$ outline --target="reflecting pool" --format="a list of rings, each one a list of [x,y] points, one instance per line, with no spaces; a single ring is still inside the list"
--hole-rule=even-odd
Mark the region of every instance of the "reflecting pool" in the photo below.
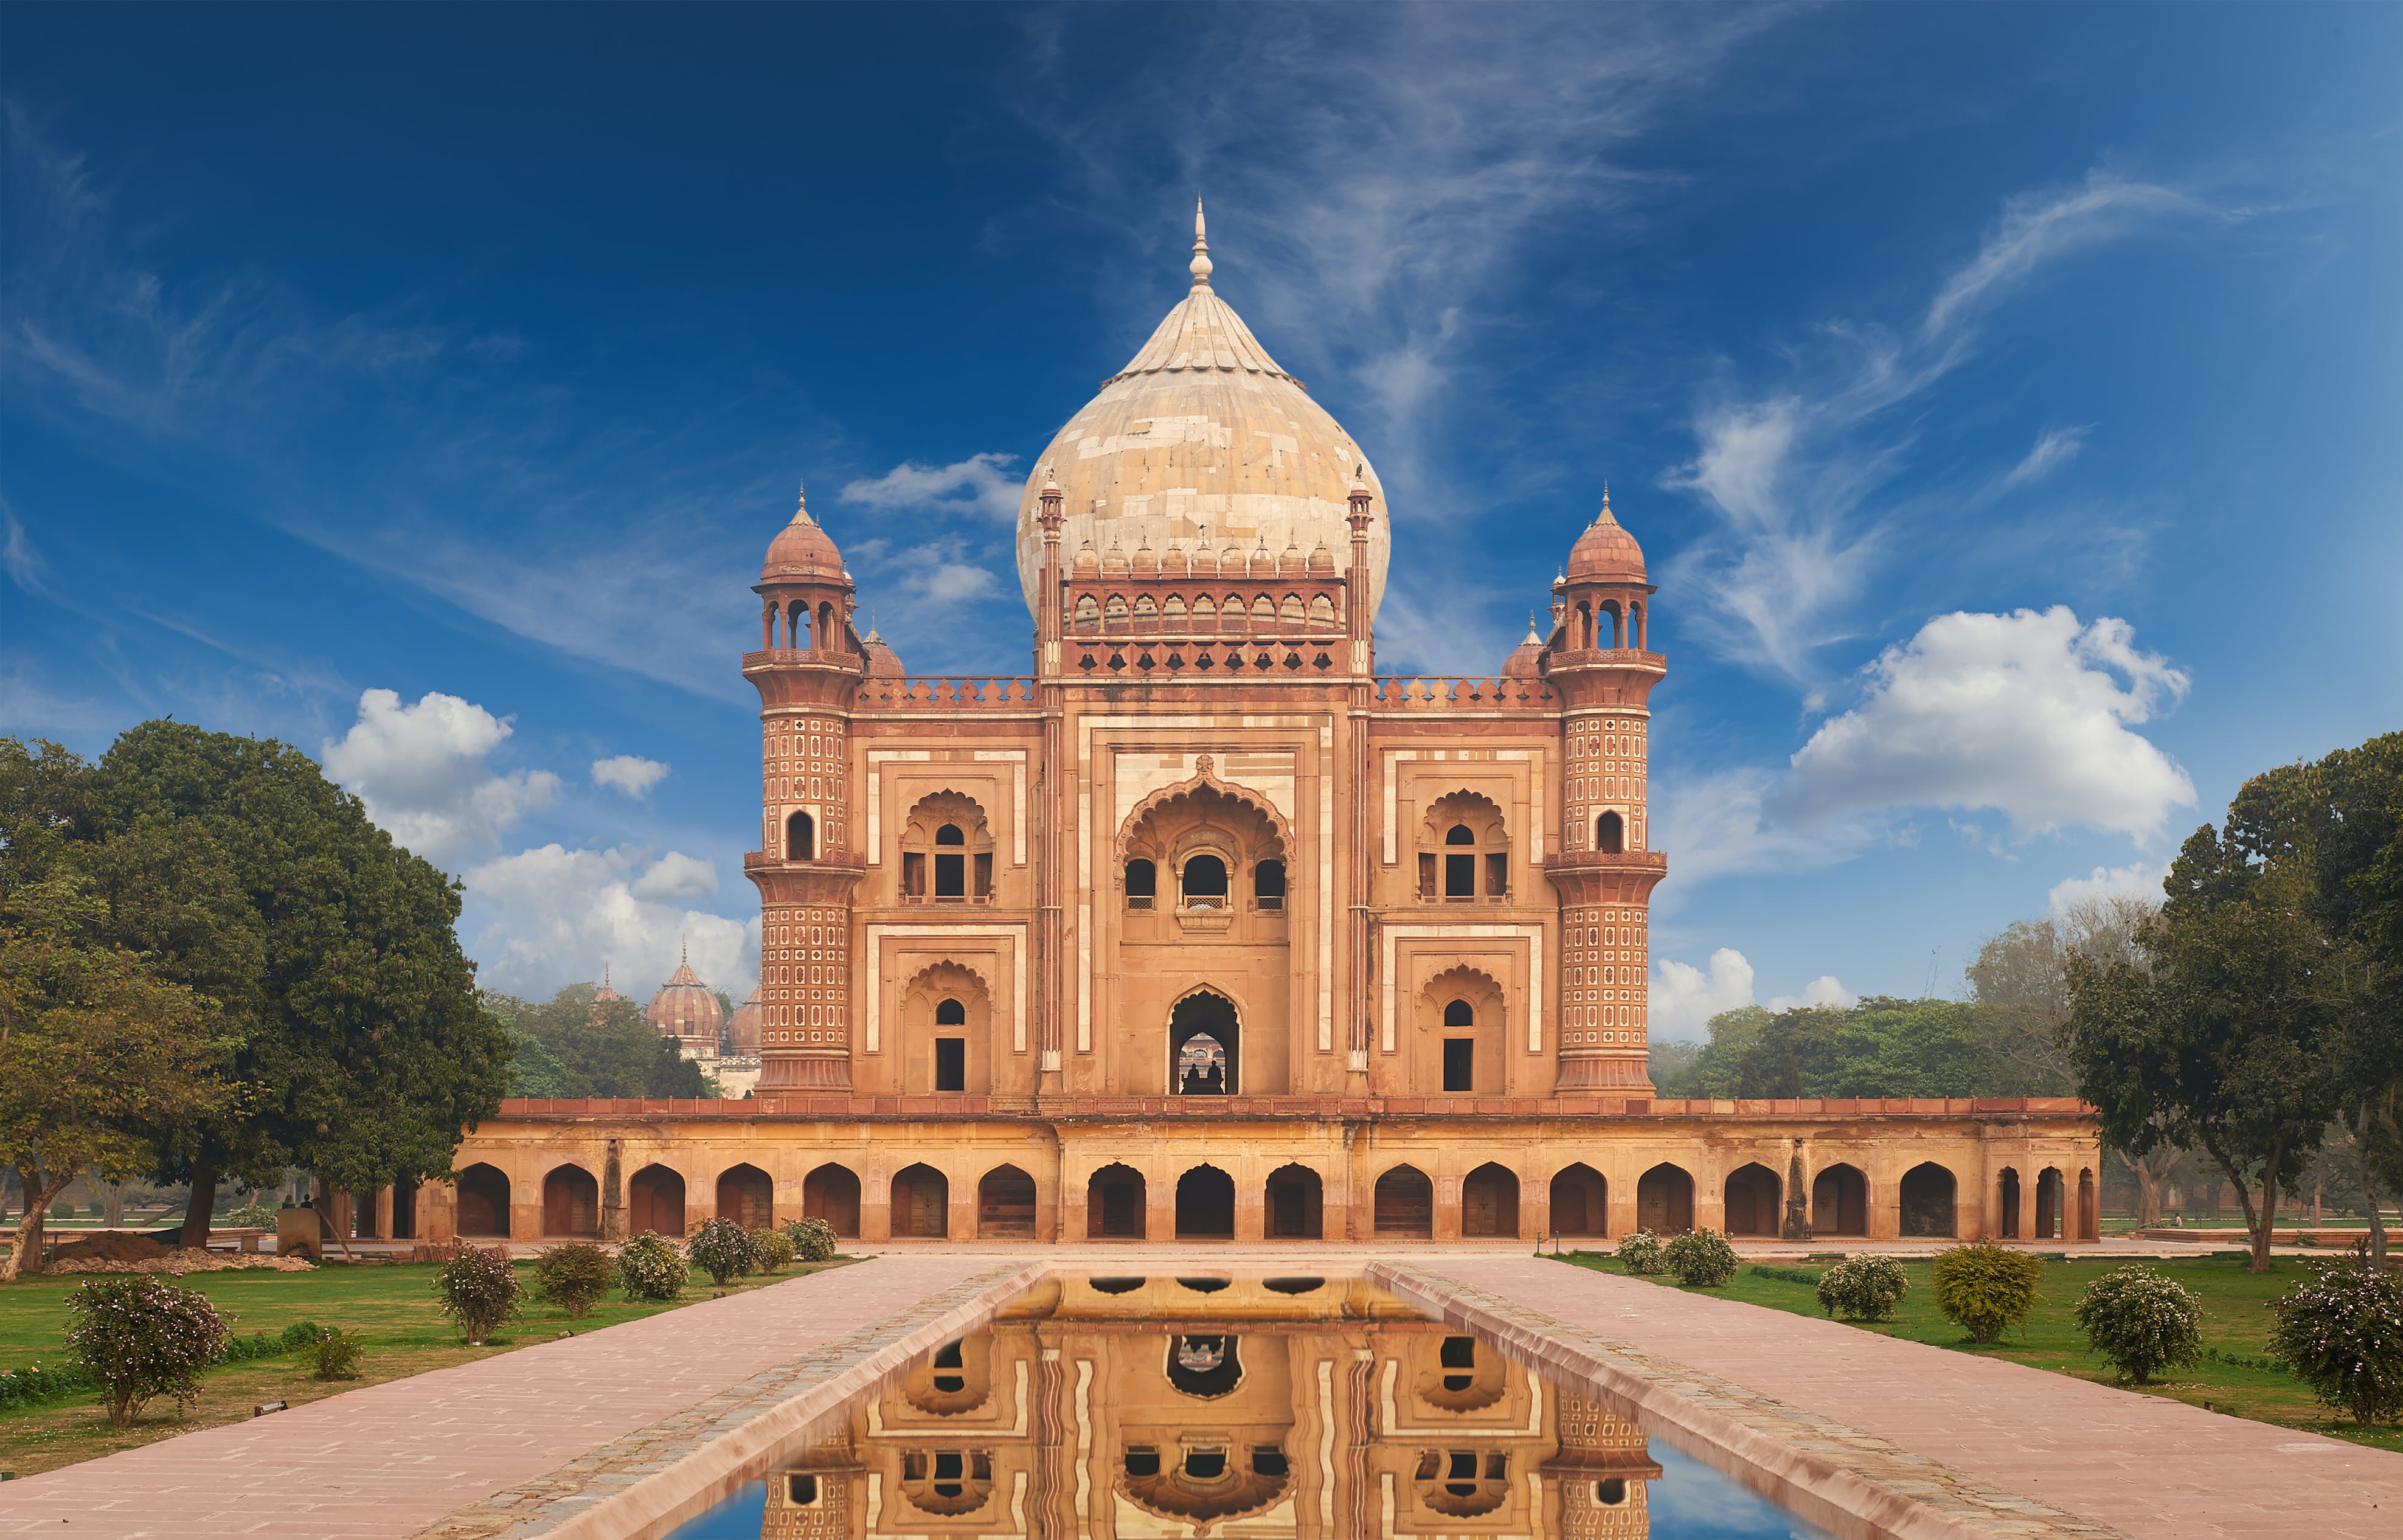
[[[985,1328],[943,1347],[812,1429],[730,1499],[672,1532],[671,1540],[854,1540],[889,1536],[1248,1537],[1484,1536],[1824,1540],[1822,1533],[1732,1479],[1656,1441],[1591,1394],[1555,1383],[1361,1281],[1328,1277],[1121,1277],[1054,1278],[1000,1310]]]

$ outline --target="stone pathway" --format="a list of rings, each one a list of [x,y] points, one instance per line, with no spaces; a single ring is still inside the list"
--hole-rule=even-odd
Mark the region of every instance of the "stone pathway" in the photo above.
[[[1533,1258],[1445,1256],[1416,1265],[1370,1264],[1368,1275],[1461,1320],[1490,1314],[1504,1332],[1555,1339],[1559,1347],[1529,1349],[1537,1359],[1621,1354],[1636,1371],[1795,1452],[1882,1482],[1990,1534],[2091,1533],[2093,1525],[2140,1540],[2380,1540],[2403,1533],[2403,1457],[2012,1364],[1865,1332],[1849,1326]],[[2030,1501],[2018,1513],[1995,1500],[2014,1494]]]
[[[694,1408],[722,1392],[983,1275],[1018,1272],[993,1256],[924,1252],[886,1256],[468,1364],[365,1388],[243,1423],[208,1429],[0,1487],[0,1533],[155,1540],[273,1535],[322,1540],[387,1540],[411,1534],[461,1508],[541,1478],[619,1438]]]

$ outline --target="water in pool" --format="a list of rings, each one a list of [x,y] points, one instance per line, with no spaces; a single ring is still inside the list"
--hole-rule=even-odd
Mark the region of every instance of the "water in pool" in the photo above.
[[[1365,1283],[1333,1278],[1098,1277],[1051,1280],[999,1311],[986,1327],[942,1348],[814,1428],[734,1496],[673,1531],[669,1540],[852,1540],[889,1536],[1142,1537],[1229,1537],[1504,1536],[1674,1540],[1826,1540],[1822,1533],[1729,1478],[1653,1439],[1592,1394],[1555,1383]]]

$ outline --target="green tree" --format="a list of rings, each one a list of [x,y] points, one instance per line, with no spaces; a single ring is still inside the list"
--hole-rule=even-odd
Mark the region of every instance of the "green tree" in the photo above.
[[[227,1174],[262,1184],[299,1165],[339,1189],[446,1176],[463,1129],[496,1109],[512,1049],[507,1034],[475,1005],[472,969],[456,943],[459,890],[433,866],[399,848],[306,756],[281,742],[219,734],[172,722],[150,722],[123,734],[99,764],[89,817],[101,840],[132,839],[119,893],[132,923],[160,930],[160,964],[215,999],[237,1042],[231,1072],[252,1093],[240,1109],[178,1120],[160,1132],[155,1165],[161,1177],[193,1184],[183,1243],[203,1242],[215,1185]],[[212,870],[216,862],[255,919],[259,966],[244,976],[232,909],[161,899],[154,891],[160,874]]]
[[[146,1168],[152,1156],[147,1129],[153,1124],[233,1113],[241,1097],[217,1073],[229,1045],[214,1035],[215,1011],[188,987],[160,978],[144,957],[113,944],[106,935],[106,910],[88,878],[63,866],[51,877],[0,889],[0,1157],[16,1172],[28,1202],[11,1254],[0,1263],[0,1281],[11,1280],[38,1255],[44,1220],[50,1202],[88,1168],[120,1182]]]
[[[525,1094],[615,1098],[701,1098],[715,1095],[714,1083],[646,1018],[640,1006],[626,999],[596,1003],[597,988],[588,983],[571,985],[539,1005],[499,994],[485,994],[484,1005],[529,1047],[522,1059],[533,1075],[548,1074],[544,1060],[557,1066],[556,1090]]]

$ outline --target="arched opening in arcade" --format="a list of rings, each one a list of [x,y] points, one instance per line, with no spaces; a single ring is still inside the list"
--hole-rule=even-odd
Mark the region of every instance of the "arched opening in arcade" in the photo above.
[[[489,1237],[509,1235],[511,1204],[510,1183],[506,1174],[491,1164],[479,1163],[462,1171],[456,1180],[456,1232],[462,1236]]]
[[[651,1231],[667,1238],[680,1238],[686,1231],[686,1182],[681,1174],[664,1166],[653,1164],[635,1172],[630,1181],[628,1192],[628,1233],[632,1236]]]
[[[1637,1183],[1637,1219],[1639,1228],[1664,1236],[1688,1232],[1694,1228],[1694,1186],[1691,1174],[1676,1164],[1664,1162],[1644,1172]]]
[[[1373,1228],[1377,1237],[1431,1239],[1433,1230],[1433,1189],[1429,1178],[1416,1168],[1406,1164],[1390,1169],[1378,1179],[1373,1191]]]
[[[2081,1168],[2079,1172],[2073,1233],[2067,1239],[2077,1241],[2099,1241],[2099,1207],[2095,1174],[2090,1168]]]
[[[1497,1163],[1484,1163],[1469,1172],[1462,1183],[1462,1235],[1473,1238],[1516,1237],[1519,1232],[1519,1209],[1520,1183],[1515,1173]]]
[[[1776,1236],[1780,1229],[1781,1184],[1777,1175],[1757,1162],[1749,1163],[1729,1173],[1724,1186],[1725,1230],[1729,1235]]]
[[[1146,1238],[1146,1184],[1142,1174],[1125,1164],[1115,1163],[1096,1171],[1089,1180],[1087,1191],[1087,1231],[1089,1239],[1121,1239],[1141,1240]]]
[[[979,1238],[1035,1238],[1036,1218],[1036,1188],[1033,1177],[1015,1165],[1004,1164],[986,1173],[978,1186],[978,1234]]]
[[[1904,1174],[1899,1186],[1900,1213],[1900,1234],[1905,1237],[1949,1238],[1955,1234],[1955,1204],[1957,1186],[1953,1173],[1940,1165],[1932,1162],[1920,1164]]]
[[[1821,1170],[1813,1180],[1811,1226],[1815,1235],[1868,1236],[1868,1188],[1865,1174],[1849,1163],[1839,1163]]]
[[[1617,854],[1625,853],[1625,826],[1622,815],[1614,811],[1606,811],[1599,815],[1596,825],[1595,848],[1599,853]]]
[[[747,1230],[768,1229],[772,1224],[773,1183],[766,1172],[748,1163],[737,1165],[721,1173],[716,1183],[716,1213],[719,1217],[731,1219]]]
[[[591,1173],[573,1164],[558,1167],[546,1176],[543,1188],[543,1233],[547,1236],[596,1238],[600,1233],[598,1183]]]
[[[2022,1185],[2019,1172],[2014,1168],[2005,1168],[1999,1178],[1997,1198],[2000,1214],[1999,1233],[2000,1239],[2012,1240],[2020,1239],[2021,1234],[2021,1209],[2023,1199]]]
[[[893,1177],[891,1192],[892,1233],[898,1238],[942,1238],[948,1235],[949,1182],[943,1173],[922,1162],[907,1167]]]
[[[808,812],[794,812],[786,821],[785,857],[789,860],[813,860],[815,856],[814,821]]]
[[[1229,895],[1228,868],[1224,860],[1215,854],[1202,853],[1190,856],[1184,864],[1180,876],[1183,907],[1188,909],[1218,909],[1226,908]]]
[[[1607,1182],[1596,1170],[1581,1162],[1565,1167],[1552,1177],[1549,1189],[1549,1217],[1551,1233],[1558,1236],[1600,1237],[1607,1235]]]
[[[1271,1173],[1265,1186],[1266,1230],[1270,1239],[1323,1239],[1323,1182],[1317,1171],[1297,1163],[1285,1166]]]
[[[1178,1180],[1175,1202],[1175,1233],[1178,1239],[1210,1239],[1231,1238],[1234,1231],[1235,1189],[1230,1175],[1215,1167],[1207,1164],[1189,1169]]]
[[[1173,1009],[1168,1036],[1170,1089],[1175,1095],[1230,1095],[1238,1092],[1240,1067],[1240,1029],[1232,1002],[1212,991],[1202,990],[1180,999]]]
[[[856,1173],[840,1163],[828,1163],[813,1169],[804,1179],[802,1193],[803,1215],[824,1220],[839,1238],[856,1239],[860,1232],[860,1184]]]

